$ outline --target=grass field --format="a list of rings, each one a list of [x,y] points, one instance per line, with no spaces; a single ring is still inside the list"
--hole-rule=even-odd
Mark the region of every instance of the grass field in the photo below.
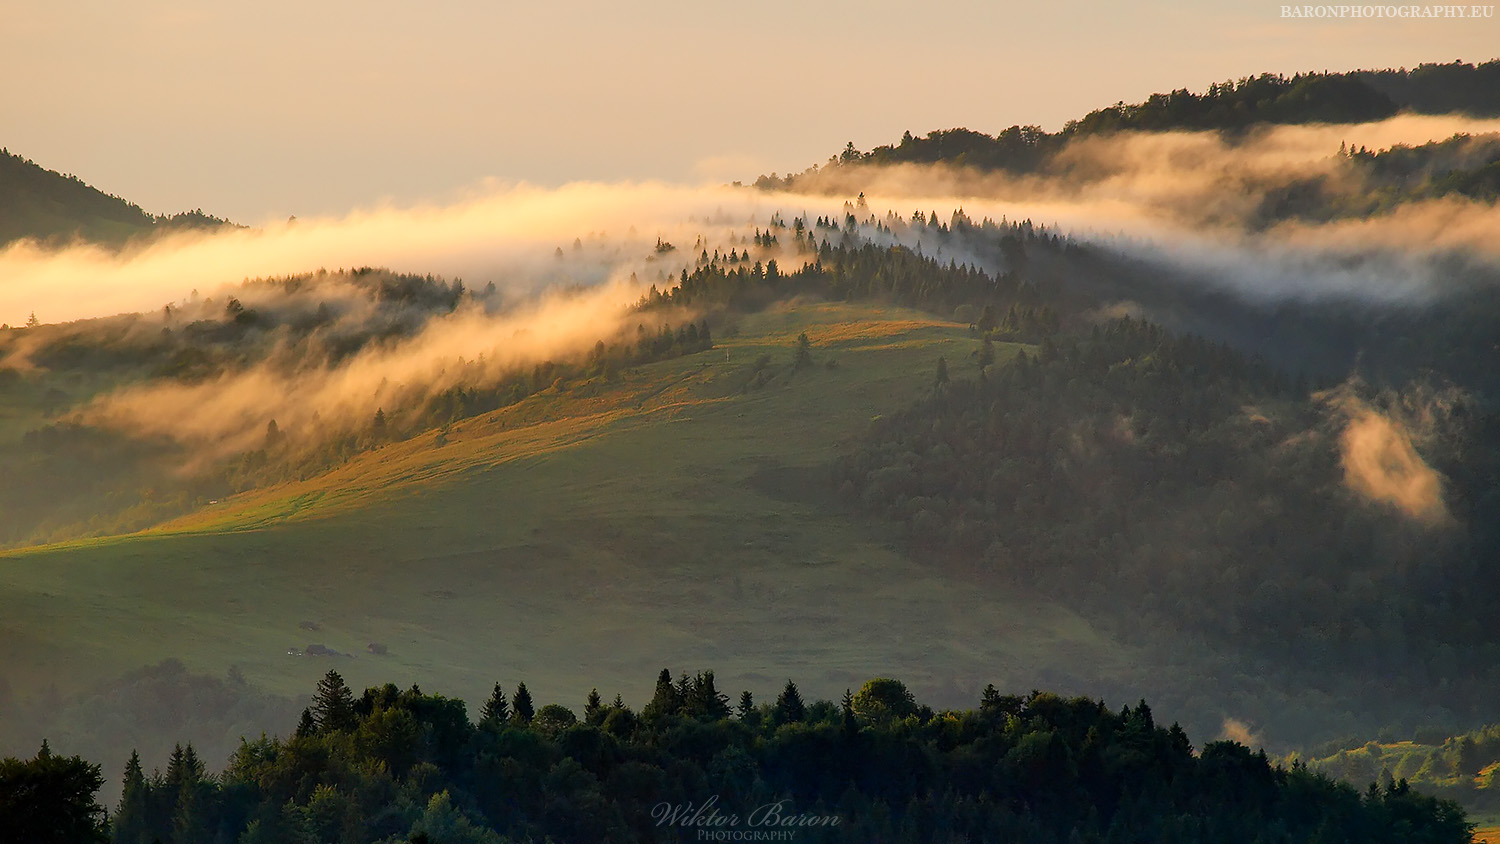
[[[539,701],[580,707],[590,686],[643,703],[660,668],[716,670],[721,690],[772,695],[790,676],[811,696],[831,698],[875,675],[899,676],[934,703],[971,704],[984,682],[1020,689],[1058,685],[1058,678],[1111,675],[1132,657],[1077,616],[1031,596],[976,588],[906,555],[832,504],[825,469],[841,440],[928,387],[939,355],[959,374],[976,345],[963,328],[911,312],[842,305],[805,305],[748,317],[712,351],[648,366],[613,385],[582,384],[454,425],[441,445],[434,432],[370,452],[318,479],[247,493],[146,533],[7,553],[0,560],[0,669],[17,693],[55,685],[64,696],[168,656],[213,675],[235,666],[253,683],[282,694],[306,695],[329,667],[341,671],[357,689],[376,682],[413,683],[478,702],[493,683],[525,681]],[[801,330],[813,340],[815,367],[791,373],[792,347]],[[314,642],[353,657],[290,656]],[[751,387],[762,355],[772,358],[770,383]],[[372,641],[389,647],[382,657],[366,652]]]

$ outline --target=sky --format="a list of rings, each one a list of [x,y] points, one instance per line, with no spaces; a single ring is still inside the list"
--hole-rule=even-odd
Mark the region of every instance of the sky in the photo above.
[[[717,183],[804,168],[825,160],[851,140],[862,150],[934,129],[962,126],[992,133],[1014,124],[1036,124],[1050,130],[1103,105],[1265,72],[1391,67],[1500,57],[1500,19],[1312,20],[1282,17],[1282,4],[1269,2],[1009,3],[996,0],[724,3],[711,0],[515,3],[504,0],[294,0],[231,3],[220,0],[0,0],[0,145],[161,214],[196,208],[248,224],[382,206],[448,201],[497,184],[555,186],[582,180]]]

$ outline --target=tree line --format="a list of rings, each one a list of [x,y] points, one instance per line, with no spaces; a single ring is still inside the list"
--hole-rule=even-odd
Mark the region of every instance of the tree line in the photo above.
[[[1360,790],[1295,764],[1285,768],[1232,741],[1210,742],[1196,749],[1180,727],[1160,725],[1146,702],[1114,710],[1100,701],[1038,692],[1011,696],[987,686],[974,709],[938,711],[917,703],[901,681],[880,677],[834,701],[805,702],[790,680],[772,702],[757,703],[747,690],[733,709],[708,670],[676,677],[663,669],[652,699],[639,710],[591,692],[580,717],[561,703],[536,707],[523,682],[509,697],[499,687],[471,722],[463,701],[387,684],[355,694],[333,670],[322,679],[296,731],[288,737],[245,740],[221,773],[210,772],[189,745],[176,748],[165,771],[145,772],[136,756],[127,763],[121,800],[108,817],[92,796],[101,778],[97,767],[77,758],[61,759],[44,747],[35,759],[0,762],[0,826],[36,842],[112,842],[118,844],[445,842],[614,842],[703,840],[700,831],[795,831],[795,840],[839,842],[946,842],[1004,839],[1033,842],[1344,841],[1468,844],[1471,827],[1458,805],[1421,794],[1402,781]]]

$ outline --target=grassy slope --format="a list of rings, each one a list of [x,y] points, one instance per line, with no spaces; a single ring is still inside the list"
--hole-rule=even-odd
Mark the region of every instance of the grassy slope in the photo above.
[[[875,674],[899,675],[928,695],[968,702],[985,681],[1025,688],[1066,677],[1114,674],[1131,656],[1065,611],[1023,595],[984,594],[901,554],[833,507],[815,484],[839,439],[929,384],[938,354],[959,371],[974,345],[962,328],[918,314],[841,305],[806,305],[745,319],[737,335],[706,353],[650,366],[616,386],[583,385],[455,425],[442,445],[432,433],[370,453],[321,478],[244,495],[147,534],[15,552],[0,558],[0,667],[17,691],[56,683],[65,693],[168,656],[214,674],[238,664],[250,680],[285,693],[305,694],[330,666],[359,686],[382,680],[412,681],[477,701],[492,682],[525,680],[540,700],[580,706],[588,681],[643,701],[658,668],[715,668],[724,690],[770,693],[790,675],[813,695],[831,697]],[[793,339],[803,329],[814,340],[817,369],[789,373]],[[778,376],[762,389],[746,388],[758,355],[771,354]],[[358,658],[293,657],[286,649],[318,642]],[[387,657],[365,653],[369,641],[388,644]]]

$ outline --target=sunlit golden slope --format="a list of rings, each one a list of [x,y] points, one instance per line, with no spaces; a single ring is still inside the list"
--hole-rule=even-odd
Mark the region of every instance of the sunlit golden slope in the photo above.
[[[151,661],[174,656],[211,673],[237,664],[249,679],[286,692],[304,693],[331,666],[356,685],[400,678],[479,696],[495,680],[523,680],[546,699],[582,699],[581,677],[639,698],[662,666],[715,668],[725,688],[768,688],[793,673],[815,694],[831,696],[877,672],[902,676],[918,687],[964,700],[985,682],[1032,683],[1042,671],[1112,674],[1122,652],[1076,617],[1046,603],[949,579],[927,561],[910,559],[830,502],[822,480],[838,440],[928,386],[939,354],[960,370],[976,345],[963,327],[907,312],[817,304],[750,317],[712,351],[643,368],[617,385],[587,384],[453,425],[440,445],[436,432],[382,448],[321,477],[239,496],[144,534],[14,552],[0,559],[1,662],[16,688],[77,688]],[[813,342],[815,367],[792,373],[794,337],[805,330]],[[321,644],[350,657],[289,656],[310,644]],[[385,644],[389,655],[371,655],[369,643]]]

